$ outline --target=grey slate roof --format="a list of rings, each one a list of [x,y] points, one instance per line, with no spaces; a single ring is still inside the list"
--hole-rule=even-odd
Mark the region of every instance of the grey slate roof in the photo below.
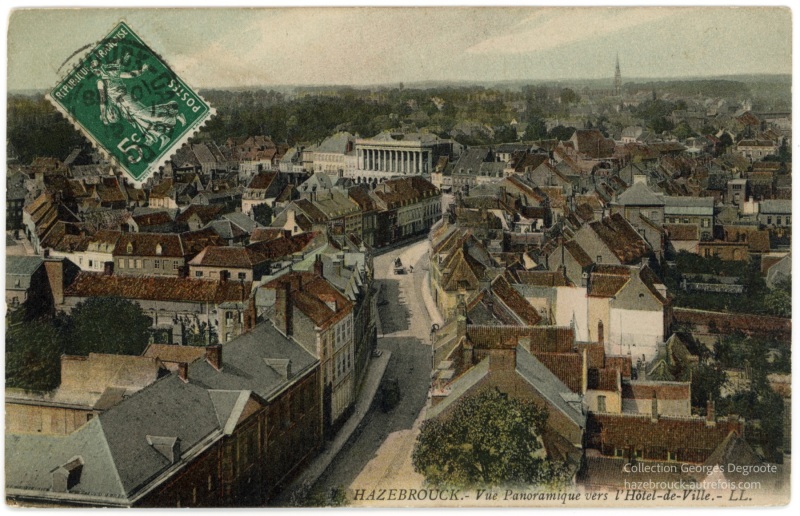
[[[39,256],[15,256],[11,255],[6,257],[6,274],[9,275],[30,276],[35,273],[38,268],[42,265],[43,259]]]
[[[791,214],[791,210],[792,204],[791,200],[777,199],[768,199],[770,200],[765,200],[760,203],[760,213],[783,214]]]
[[[664,196],[665,214],[707,215],[708,216],[713,215],[714,205],[714,197],[698,197],[676,196]]]
[[[563,413],[574,423],[582,428],[586,428],[586,415],[581,412],[579,401],[575,401],[574,393],[557,377],[535,357],[522,346],[518,346],[516,353],[516,372],[541,394],[551,405]]]
[[[426,414],[426,419],[430,419],[439,416],[449,407],[459,400],[468,390],[474,386],[488,374],[489,370],[489,359],[485,359],[477,365],[473,367],[449,385],[451,391],[446,398],[433,407],[429,408]]]
[[[59,498],[90,499],[96,503],[127,505],[158,476],[175,466],[148,441],[179,441],[181,455],[193,448],[212,442],[223,434],[231,431],[252,392],[266,399],[316,363],[316,359],[295,342],[283,336],[269,324],[262,324],[250,332],[226,344],[223,349],[223,368],[218,372],[204,360],[195,361],[189,368],[189,384],[174,374],[163,377],[92,420],[68,436],[24,435],[6,434],[6,494],[26,493]],[[79,483],[64,493],[52,493],[52,472],[78,455],[84,463]],[[265,362],[266,358],[290,359],[294,374],[287,380]]]
[[[78,455],[84,463],[79,484],[69,490],[69,494],[51,493],[60,497],[101,497],[124,504],[152,479],[171,465],[167,458],[148,443],[147,435],[180,439],[181,453],[191,448],[221,429],[208,391],[196,385],[185,383],[173,374],[158,381],[105,412],[68,436],[20,435],[6,434],[6,480],[7,492],[17,488],[47,492],[52,488],[52,471]]]
[[[230,221],[240,227],[244,230],[249,233],[257,227],[261,227],[258,223],[243,213],[241,212],[233,212],[222,215],[222,218]]]
[[[191,383],[215,390],[251,390],[263,399],[268,400],[277,391],[287,384],[287,380],[281,374],[266,363],[264,359],[290,359],[292,375],[288,381],[315,364],[318,360],[297,343],[284,336],[269,323],[262,323],[252,330],[225,344],[222,349],[222,370],[217,372],[206,360],[193,362],[189,367],[189,378]]]
[[[315,152],[320,153],[330,153],[345,154],[349,142],[354,141],[355,137],[351,134],[347,132],[340,132],[324,140],[316,147]]]
[[[640,206],[664,206],[665,202],[663,197],[654,193],[644,182],[640,183],[635,183],[628,189],[618,196],[617,203],[621,205]]]

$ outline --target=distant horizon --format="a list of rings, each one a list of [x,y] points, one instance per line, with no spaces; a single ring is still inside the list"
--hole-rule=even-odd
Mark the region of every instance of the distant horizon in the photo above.
[[[360,90],[383,88],[398,88],[402,82],[404,89],[428,89],[437,87],[483,85],[494,86],[498,87],[557,84],[567,86],[572,83],[601,83],[605,81],[609,82],[609,89],[613,84],[613,77],[606,79],[600,78],[585,78],[534,80],[528,80],[522,79],[497,81],[465,80],[439,81],[435,80],[408,82],[403,81],[368,84],[321,84],[268,84],[244,86],[217,85],[197,88],[204,91],[217,90],[231,90],[248,91],[278,89],[335,88],[349,88]],[[626,79],[623,75],[623,86],[630,84],[658,82],[722,81],[741,82],[748,82],[742,79],[749,78],[751,82],[756,82],[762,78],[785,79],[792,83],[792,73],[756,73],[754,74],[739,74],[704,76],[664,77],[633,77]],[[8,95],[31,94],[43,94],[48,92],[51,88],[39,89],[8,89]]]
[[[103,37],[122,19],[190,85],[199,89],[332,86],[377,87],[388,84],[550,82],[613,80],[615,60],[618,55],[623,80],[673,80],[729,76],[791,74],[791,9],[780,7],[444,7],[136,9],[22,9],[11,12],[8,31],[8,91],[47,90],[55,84],[85,50]]]

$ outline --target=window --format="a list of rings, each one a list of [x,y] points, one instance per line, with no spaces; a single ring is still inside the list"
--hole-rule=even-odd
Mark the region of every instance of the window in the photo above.
[[[203,276],[203,272],[201,271],[196,271],[195,274],[196,277],[201,277]]]
[[[786,226],[787,225],[791,225],[791,218],[788,214],[785,219]]]
[[[651,211],[651,220],[656,221],[658,221],[658,211]]]
[[[624,449],[622,448],[616,448],[615,446],[614,452],[614,456],[617,457],[624,457]]]
[[[241,280],[245,280],[246,278],[246,273],[242,272],[241,272],[236,276]]]
[[[677,461],[677,453],[672,451],[668,451],[667,454],[667,461]]]
[[[136,267],[138,269],[142,267],[142,260],[140,259],[135,259],[135,269]]]
[[[782,218],[781,216],[777,216],[776,219],[776,224],[780,226],[782,223]]]
[[[702,218],[701,226],[705,228],[709,227],[710,225],[710,220],[706,218],[704,218],[703,220]]]
[[[602,395],[599,395],[597,399],[597,407],[598,412],[602,413],[606,412],[606,396]]]
[[[125,267],[125,261],[124,259],[120,259],[119,262],[119,267],[120,269],[124,269]]]
[[[767,218],[767,224],[772,224],[772,218],[773,217],[769,216]]]
[[[173,270],[178,270],[179,266],[179,265],[178,261],[174,261],[173,264]]]
[[[82,257],[79,257],[79,265],[82,265],[83,263]]]
[[[160,269],[161,261],[159,259],[155,259],[157,260],[154,260],[154,268],[156,269]]]

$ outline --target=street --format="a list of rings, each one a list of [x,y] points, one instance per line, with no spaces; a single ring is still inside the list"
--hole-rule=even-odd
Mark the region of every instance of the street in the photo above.
[[[390,350],[392,354],[383,380],[398,379],[401,396],[399,404],[387,413],[382,411],[378,396],[360,426],[313,488],[323,492],[340,486],[347,490],[415,486],[421,485],[423,477],[413,472],[411,455],[418,430],[419,418],[427,400],[431,366],[429,337],[431,321],[421,294],[428,262],[428,240],[422,241],[396,249],[375,258],[375,285],[381,289],[378,308],[383,334],[378,337],[378,350]],[[394,261],[399,256],[406,269],[413,265],[414,273],[394,274]]]

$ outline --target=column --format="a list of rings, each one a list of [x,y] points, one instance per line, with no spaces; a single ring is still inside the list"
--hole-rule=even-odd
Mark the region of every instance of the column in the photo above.
[[[392,149],[391,154],[391,172],[394,172],[393,173],[397,171],[397,151]]]
[[[362,149],[357,149],[357,170],[362,170],[363,168],[363,153]]]

